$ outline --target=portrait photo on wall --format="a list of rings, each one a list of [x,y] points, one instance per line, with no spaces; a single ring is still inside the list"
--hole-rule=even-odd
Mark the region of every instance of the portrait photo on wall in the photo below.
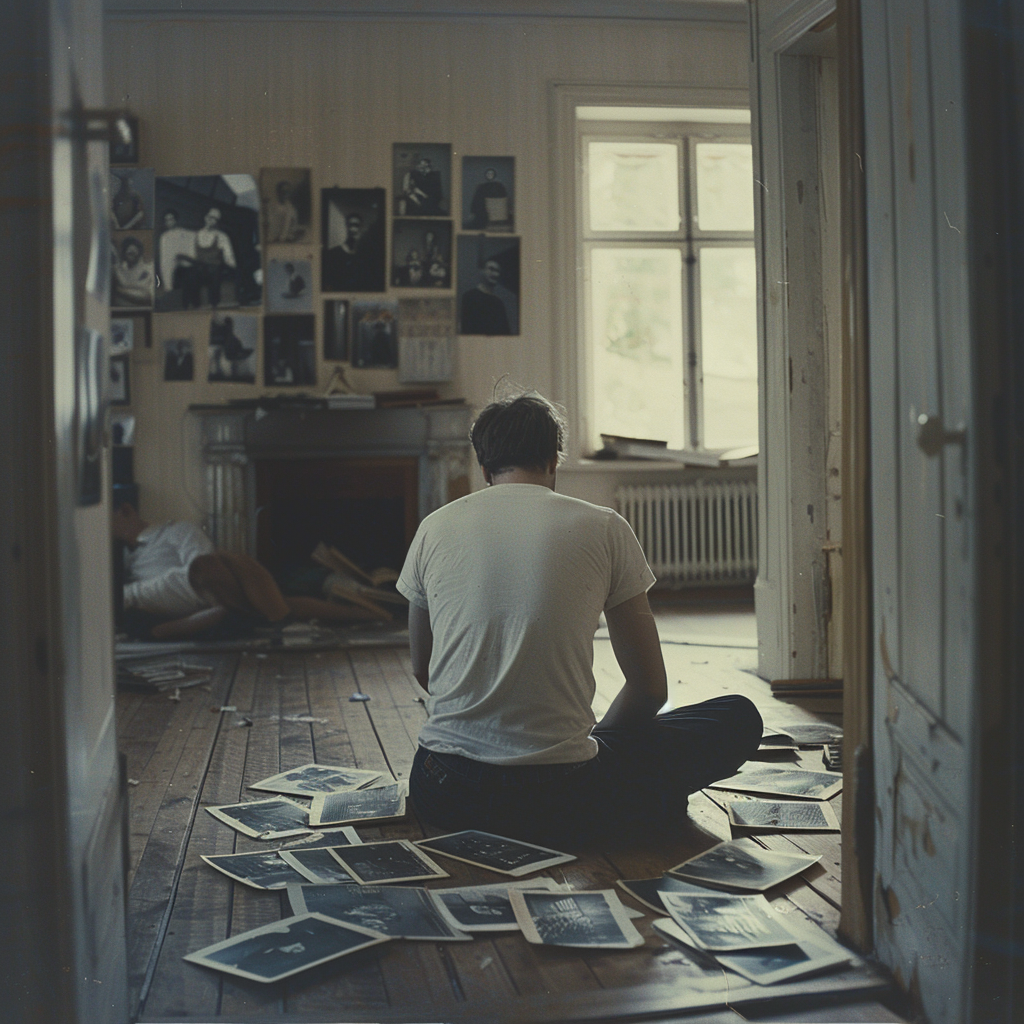
[[[112,232],[111,237],[111,308],[153,308],[155,283],[153,252],[153,232],[140,230],[125,232]]]
[[[164,359],[164,382],[175,382],[192,381],[194,377],[194,363],[193,342],[191,338],[174,338],[163,341]]]
[[[311,177],[309,169],[282,168],[267,168],[260,171],[260,194],[263,212],[264,235],[263,240],[265,244],[284,243],[297,243],[309,240],[311,227]]]
[[[129,133],[129,140],[124,140],[116,131],[109,144],[109,161],[111,165],[137,164],[139,159],[139,122],[137,117],[126,117]]]
[[[109,370],[108,399],[110,405],[125,406],[130,404],[129,360],[127,356],[114,356],[109,359]]]
[[[386,284],[385,248],[385,190],[381,188],[367,189],[327,188],[321,192],[322,249],[321,290],[327,292],[349,291],[384,292]]]
[[[402,217],[431,216],[451,216],[451,145],[432,143],[417,144],[395,143],[393,147],[393,175],[394,215]]]
[[[208,382],[252,383],[256,381],[257,337],[258,332],[257,317],[250,315],[234,315],[225,313],[212,315],[210,322]]]
[[[350,309],[348,300],[324,300],[323,332],[323,359],[329,361],[347,361],[349,357],[349,347],[348,342]]]
[[[459,235],[457,248],[458,331],[459,335],[519,335],[520,246],[518,238],[489,237],[481,235]]]
[[[396,219],[392,223],[392,261],[391,282],[394,287],[417,288],[451,288],[451,268],[452,222],[444,220],[418,219]]]
[[[264,385],[269,386],[308,386],[316,384],[315,321],[314,315],[269,315],[264,317]]]
[[[398,367],[398,300],[384,300],[379,301],[357,301],[352,304],[351,361],[353,367]]]
[[[157,177],[156,182],[157,289],[155,308],[160,311],[258,306],[262,301],[262,276],[259,227],[259,198],[254,177],[250,175],[231,174],[188,177]]]
[[[111,316],[110,355],[117,355],[126,354],[136,348],[147,348],[151,347],[150,328],[150,313],[145,313],[123,315],[122,314]]]
[[[464,156],[462,160],[462,229],[495,232],[512,232],[514,228],[514,200],[515,196],[514,157],[486,157]]]
[[[155,173],[152,168],[111,168],[109,190],[110,202],[111,231],[149,230],[154,227]]]
[[[291,260],[271,259],[267,261],[266,292],[266,308],[272,312],[280,312],[305,313],[313,311],[312,298],[312,259],[308,258]]]

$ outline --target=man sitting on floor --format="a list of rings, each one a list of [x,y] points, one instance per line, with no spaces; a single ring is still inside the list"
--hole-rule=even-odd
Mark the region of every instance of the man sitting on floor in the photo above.
[[[443,506],[420,523],[397,586],[410,602],[410,646],[414,675],[430,696],[409,783],[417,812],[446,831],[474,828],[548,844],[577,842],[612,833],[677,830],[686,822],[687,795],[732,774],[758,747],[763,730],[760,715],[748,698],[732,695],[658,714],[667,699],[666,670],[646,592],[656,580],[629,525],[615,511],[555,493],[555,475],[564,447],[564,421],[549,401],[534,393],[493,403],[482,411],[470,434],[488,488]],[[600,723],[594,717],[593,639],[602,610],[625,684]]]
[[[280,623],[289,618],[347,622],[375,618],[372,612],[315,598],[283,596],[270,572],[249,555],[215,550],[213,543],[197,525],[182,521],[153,526],[146,522],[130,502],[121,502],[112,514],[112,535],[125,544],[125,583],[123,597],[125,610],[143,613],[153,625],[145,631],[153,640],[185,639],[216,626],[232,611],[259,622]]]

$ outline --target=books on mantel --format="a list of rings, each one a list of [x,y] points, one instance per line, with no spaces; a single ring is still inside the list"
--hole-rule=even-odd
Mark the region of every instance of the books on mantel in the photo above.
[[[371,409],[376,407],[376,400],[373,394],[363,394],[346,393],[342,394],[331,394],[326,396],[325,400],[327,409]]]

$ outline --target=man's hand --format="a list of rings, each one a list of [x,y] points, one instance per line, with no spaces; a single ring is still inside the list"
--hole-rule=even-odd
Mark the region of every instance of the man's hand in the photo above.
[[[433,640],[428,610],[410,601],[409,610],[409,621],[410,653],[413,674],[420,686],[426,691],[428,690],[429,664],[432,650]]]
[[[597,728],[626,726],[652,719],[667,700],[667,678],[656,624],[645,592],[605,611],[613,652],[625,678],[625,684],[600,722]]]

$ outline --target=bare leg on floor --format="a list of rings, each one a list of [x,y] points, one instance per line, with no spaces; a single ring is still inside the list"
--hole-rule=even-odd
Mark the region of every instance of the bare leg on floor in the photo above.
[[[277,622],[289,616],[290,609],[269,571],[249,556],[227,552],[218,552],[213,554],[197,556],[189,566],[189,581],[197,592],[209,594],[219,604],[249,614],[256,615],[270,622]]]
[[[185,617],[160,623],[154,626],[150,631],[151,637],[156,640],[170,640],[187,639],[211,628],[221,622],[227,613],[227,609],[221,605],[204,609]]]

